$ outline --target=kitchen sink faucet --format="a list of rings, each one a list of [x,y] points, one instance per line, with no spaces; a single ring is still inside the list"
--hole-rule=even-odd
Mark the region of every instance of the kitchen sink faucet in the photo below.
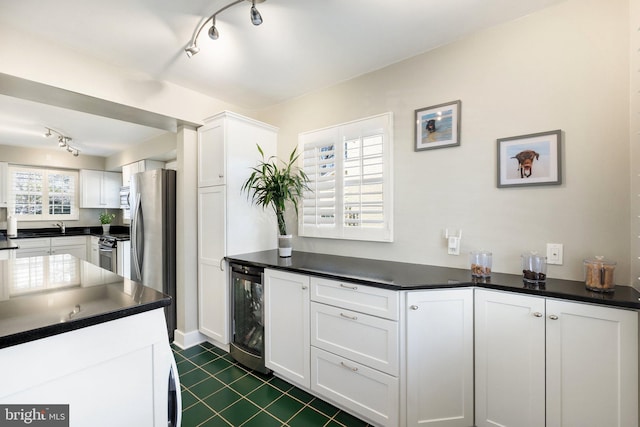
[[[65,234],[66,230],[66,229],[65,225],[63,221],[61,221],[59,222],[52,225],[54,225],[59,228],[60,228],[62,234]]]

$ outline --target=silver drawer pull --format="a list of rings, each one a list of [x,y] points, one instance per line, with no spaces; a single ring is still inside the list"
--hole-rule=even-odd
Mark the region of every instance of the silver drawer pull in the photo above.
[[[340,313],[340,316],[351,320],[357,320],[357,316],[350,316],[343,313]]]
[[[301,289],[304,290],[308,289],[307,288],[307,286],[303,285]]]
[[[354,372],[357,372],[358,370],[358,368],[357,367],[353,367],[349,366],[343,362],[340,362],[341,365],[346,368]]]
[[[416,305],[411,305],[409,308],[412,310],[418,310],[419,307]]]
[[[558,316],[556,315],[551,315],[550,314],[549,319],[553,320],[557,320],[558,318]]]
[[[351,286],[340,283],[340,287],[352,290],[356,290],[359,288],[356,286]]]
[[[534,312],[533,315],[534,316],[539,318],[543,316],[542,313],[538,312]]]

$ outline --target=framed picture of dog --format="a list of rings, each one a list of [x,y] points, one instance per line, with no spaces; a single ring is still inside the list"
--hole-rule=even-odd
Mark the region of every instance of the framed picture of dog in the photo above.
[[[460,128],[461,100],[455,101],[415,110],[415,151],[426,150],[460,145]]]
[[[556,130],[545,132],[497,139],[497,187],[501,188],[506,187],[552,185],[558,185],[562,183],[561,164],[561,144],[562,130]]]

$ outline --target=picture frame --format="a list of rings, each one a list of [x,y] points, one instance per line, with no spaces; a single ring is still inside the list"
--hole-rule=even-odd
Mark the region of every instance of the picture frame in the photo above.
[[[455,101],[436,105],[415,110],[415,128],[414,132],[415,138],[415,151],[420,151],[455,146],[460,146],[461,100]]]
[[[497,188],[552,185],[560,185],[562,181],[561,154],[562,130],[557,130],[530,134],[497,139]]]

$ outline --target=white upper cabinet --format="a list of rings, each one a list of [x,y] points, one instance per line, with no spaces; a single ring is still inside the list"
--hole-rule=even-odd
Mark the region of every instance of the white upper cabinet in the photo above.
[[[80,208],[102,208],[107,209],[111,208],[120,209],[120,199],[119,195],[121,184],[121,173],[91,170],[80,170]]]
[[[225,121],[223,117],[219,117],[205,124],[199,131],[198,156],[198,187],[204,187],[225,184],[225,137],[224,133]]]
[[[8,175],[8,163],[4,162],[0,162],[0,207],[8,207],[8,199],[9,193],[8,188],[9,184]]]
[[[126,187],[130,186],[130,180],[132,175],[136,173],[143,172],[150,170],[157,169],[161,169],[165,167],[165,163],[160,161],[148,160],[142,160],[137,162],[136,162],[122,166],[122,186]]]

